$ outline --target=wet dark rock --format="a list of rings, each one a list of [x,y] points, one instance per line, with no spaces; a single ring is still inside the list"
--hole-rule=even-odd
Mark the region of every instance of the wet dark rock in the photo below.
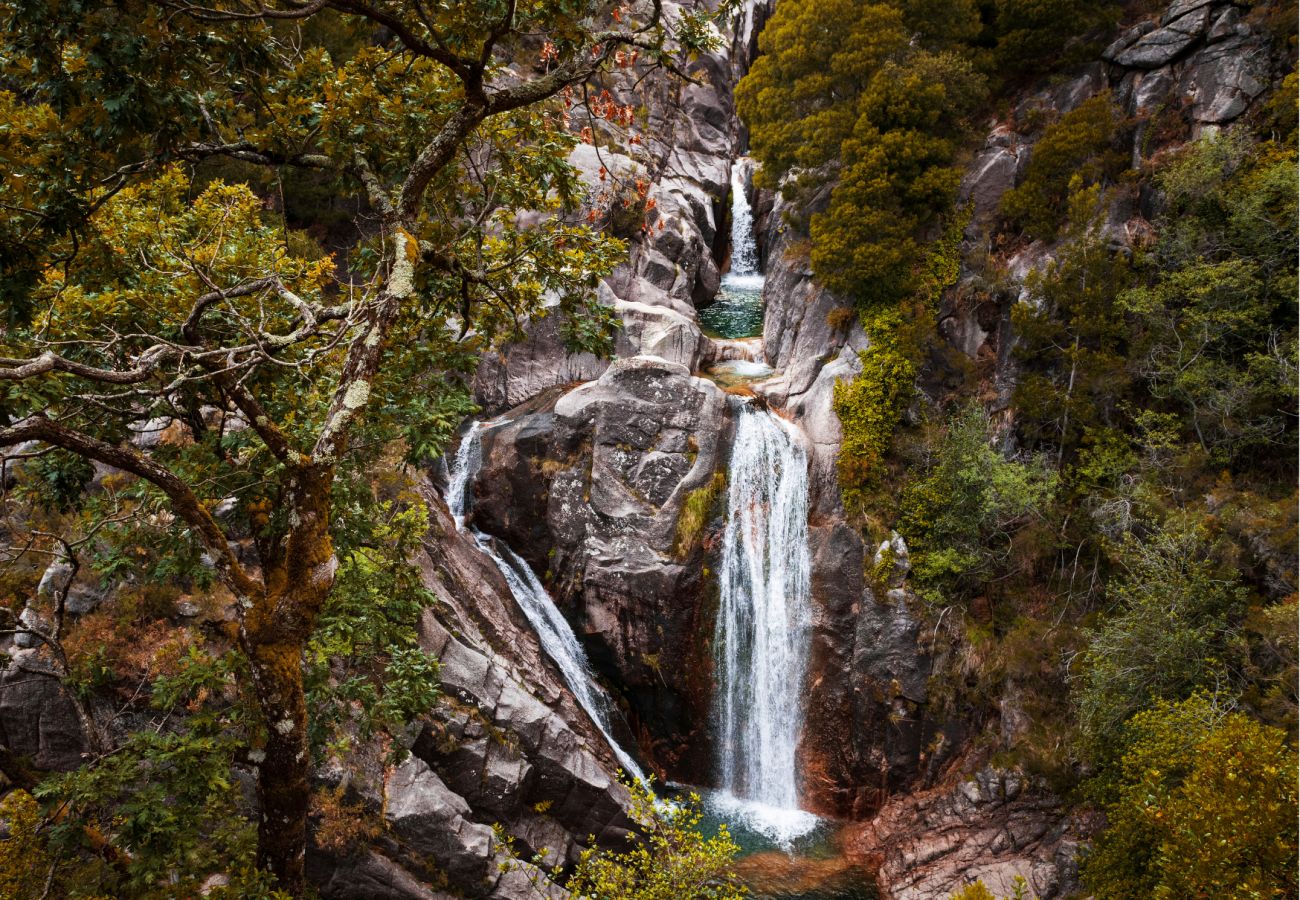
[[[397,863],[376,851],[367,851],[337,864],[322,857],[309,858],[308,876],[317,887],[321,897],[327,900],[354,900],[359,897],[374,900],[455,900],[455,895],[432,889]]]

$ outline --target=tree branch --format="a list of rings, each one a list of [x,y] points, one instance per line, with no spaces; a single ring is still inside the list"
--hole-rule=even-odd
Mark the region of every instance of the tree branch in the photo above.
[[[131,473],[152,483],[168,497],[174,512],[197,532],[205,548],[212,556],[218,572],[227,585],[238,597],[251,599],[259,593],[259,585],[243,569],[230,547],[225,533],[192,490],[173,472],[157,462],[132,449],[113,445],[65,426],[42,415],[30,417],[0,430],[0,446],[10,446],[30,440],[37,440],[63,448],[79,455]]]

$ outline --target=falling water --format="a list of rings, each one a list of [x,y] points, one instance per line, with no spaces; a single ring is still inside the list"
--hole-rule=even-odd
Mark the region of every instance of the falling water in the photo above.
[[[778,417],[736,401],[738,416],[729,472],[728,516],[723,538],[720,572],[720,600],[714,640],[718,693],[716,706],[721,794],[713,800],[720,811],[783,845],[814,828],[817,818],[799,809],[796,751],[803,718],[802,703],[811,625],[807,458],[790,425]]]
[[[749,167],[749,161],[742,157],[733,163],[731,171],[731,189],[732,197],[731,218],[731,238],[732,250],[730,270],[724,278],[726,286],[742,290],[761,290],[763,281],[755,238],[753,216],[746,189],[746,172]]]
[[[474,422],[464,436],[449,471],[446,501],[458,527],[472,536],[481,550],[492,559],[507,583],[515,600],[533,627],[544,650],[555,663],[576,699],[600,731],[621,766],[629,776],[646,783],[645,773],[612,736],[613,709],[609,698],[596,683],[587,657],[575,634],[530,566],[504,543],[465,525],[468,491],[481,464],[480,434],[484,423]]]
[[[746,172],[751,170],[752,164],[746,157],[733,161],[731,173],[732,210],[731,215],[731,241],[732,249],[730,270],[725,274],[715,301],[700,311],[700,323],[710,336],[726,339],[743,339],[762,335],[763,305],[761,295],[764,282],[755,239],[753,215],[746,192]]]

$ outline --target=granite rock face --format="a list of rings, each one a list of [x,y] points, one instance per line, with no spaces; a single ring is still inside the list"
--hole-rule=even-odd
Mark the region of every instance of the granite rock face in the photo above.
[[[544,576],[598,669],[622,689],[650,744],[654,761],[669,772],[705,775],[708,665],[700,640],[711,628],[702,613],[707,590],[701,546],[678,547],[679,520],[691,494],[708,488],[721,465],[730,419],[727,397],[712,382],[692,376],[684,366],[660,358],[640,356],[616,361],[600,378],[556,397],[542,398],[507,415],[505,423],[482,433],[483,466],[474,488],[473,523],[505,541]]]
[[[639,82],[617,77],[611,91],[617,100],[650,111],[636,158],[618,147],[621,135],[598,151],[588,144],[577,147],[570,158],[593,190],[600,191],[615,177],[626,183],[642,179],[655,206],[642,223],[627,222],[620,195],[611,196],[604,205],[606,228],[629,242],[629,255],[601,287],[601,301],[612,309],[622,326],[614,347],[617,358],[652,355],[696,369],[707,344],[694,317],[695,307],[710,302],[718,289],[727,248],[727,215],[731,164],[743,145],[731,91],[756,53],[756,31],[773,4],[770,0],[746,3],[719,51],[700,55],[691,65],[699,84],[675,85],[656,75]],[[474,379],[475,398],[490,415],[510,409],[551,388],[597,378],[607,363],[565,351],[556,324],[545,319],[527,325],[528,337],[524,342],[485,354]],[[665,2],[666,17],[679,16],[683,3]]]
[[[1130,68],[1155,69],[1170,63],[1204,34],[1210,23],[1210,12],[1206,3],[1195,10],[1184,13],[1161,27],[1147,33],[1128,46],[1107,58],[1120,65]]]
[[[81,722],[61,683],[35,649],[19,649],[10,652],[8,665],[0,674],[0,745],[16,755],[28,757],[39,770],[67,771],[80,767],[83,752],[89,749]]]
[[[876,871],[881,900],[940,900],[979,879],[996,896],[1011,896],[1018,876],[1025,880],[1029,895],[1047,900],[1072,896],[1077,889],[1081,823],[1065,815],[1061,802],[1022,774],[984,767],[965,780],[893,800],[870,821],[854,828],[848,843],[849,855],[865,861]]]
[[[1270,37],[1244,18],[1238,6],[1223,0],[1175,0],[1159,16],[1129,25],[1102,54],[1103,61],[1083,65],[1067,79],[1031,94],[1018,104],[1012,122],[992,122],[986,140],[965,171],[957,200],[971,205],[972,217],[966,232],[964,250],[967,256],[981,247],[998,224],[998,209],[1005,192],[1020,183],[1045,126],[1090,98],[1108,90],[1119,110],[1131,118],[1128,150],[1133,168],[1142,167],[1144,160],[1207,130],[1232,124],[1265,92],[1281,65]],[[1009,383],[1009,373],[1003,370],[1012,336],[1004,321],[1010,305],[1024,297],[1024,278],[1054,260],[1055,246],[1037,240],[1019,249],[1007,262],[1008,286],[1001,298],[985,296],[974,302],[961,302],[981,292],[972,273],[964,269],[962,285],[945,297],[939,327],[949,344],[972,359],[997,359],[999,382]],[[1150,240],[1148,201],[1117,195],[1102,229],[1115,249],[1126,252]],[[1173,120],[1181,123],[1181,135],[1153,144],[1150,125],[1158,118],[1167,133]]]
[[[580,709],[540,646],[494,565],[454,524],[430,486],[426,486],[432,526],[419,561],[436,604],[426,610],[419,629],[422,647],[439,658],[443,699],[412,732],[408,756],[396,769],[385,765],[382,748],[364,745],[352,756],[318,773],[323,786],[341,787],[373,817],[381,817],[388,827],[365,853],[342,853],[318,847],[309,855],[309,869],[323,897],[344,900],[365,896],[426,900],[447,896],[430,885],[450,886],[457,896],[502,898],[567,895],[531,866],[510,862],[509,854],[492,830],[498,823],[515,842],[515,854],[524,859],[543,851],[555,862],[573,861],[592,835],[603,844],[622,847],[633,824],[627,815],[628,791],[612,777],[617,765],[598,730]]]

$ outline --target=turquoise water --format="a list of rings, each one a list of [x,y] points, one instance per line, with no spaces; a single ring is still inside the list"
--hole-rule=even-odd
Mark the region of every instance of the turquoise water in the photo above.
[[[736,339],[761,336],[763,328],[763,307],[760,290],[753,290],[731,287],[724,284],[713,303],[698,311],[699,321],[706,335],[717,338]]]

